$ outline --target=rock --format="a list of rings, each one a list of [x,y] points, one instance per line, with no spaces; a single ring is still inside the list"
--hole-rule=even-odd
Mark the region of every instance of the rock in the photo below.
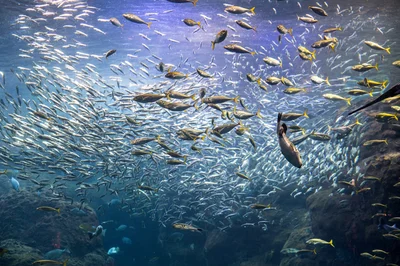
[[[98,224],[97,218],[94,211],[87,207],[83,210],[88,214],[85,216],[78,216],[70,210],[81,207],[77,203],[71,204],[60,199],[56,201],[50,199],[44,195],[39,196],[33,193],[26,191],[16,192],[14,191],[6,195],[0,197],[0,228],[0,234],[3,239],[14,239],[28,246],[37,248],[43,254],[57,248],[68,248],[71,252],[71,257],[78,257],[82,258],[88,253],[98,250],[99,253],[105,253],[102,247],[102,239],[99,237],[89,240],[87,233],[80,229],[79,225],[84,223],[94,225]],[[40,211],[35,209],[40,206],[49,206],[57,208],[61,208],[61,213]]]
[[[33,262],[37,260],[42,259],[42,255],[40,251],[36,249],[29,247],[18,241],[13,239],[8,239],[0,242],[0,246],[5,248],[9,251],[4,256],[0,257],[0,265],[15,266],[31,266]]]
[[[105,259],[100,255],[93,253],[88,253],[90,254],[86,254],[84,258],[84,266],[94,266],[105,265]]]

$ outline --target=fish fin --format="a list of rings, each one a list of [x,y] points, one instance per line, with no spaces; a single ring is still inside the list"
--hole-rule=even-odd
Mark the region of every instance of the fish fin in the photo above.
[[[282,125],[283,129],[283,131],[286,135],[287,130],[287,126],[284,122]]]
[[[316,59],[316,55],[315,57],[316,53],[316,51],[315,49],[312,53],[311,51],[311,55],[314,60]],[[310,61],[311,61],[311,60],[310,59]]]
[[[254,51],[249,53],[252,55],[253,56],[257,53]]]
[[[214,50],[215,46],[215,42],[213,41],[211,41],[212,45],[212,50]]]
[[[317,254],[316,249],[314,249],[313,252],[315,255]]]
[[[300,20],[299,14],[298,16],[297,14],[297,19]]]
[[[259,86],[261,85],[261,78],[258,78],[257,81],[256,81]]]
[[[378,71],[379,70],[378,67],[378,63],[375,63],[377,64],[373,67]]]
[[[282,117],[282,113],[278,113],[278,117],[277,122],[280,123]]]
[[[332,238],[329,243],[332,247],[334,247]]]
[[[359,122],[358,117],[355,122],[356,125],[361,125],[363,124]]]
[[[68,259],[67,259],[63,262],[63,266],[67,266]]]
[[[259,108],[256,114],[256,115],[258,118],[262,118],[262,116],[260,112],[260,110]]]
[[[373,90],[372,90],[368,93],[372,98],[373,96]]]
[[[390,48],[391,47],[385,49],[385,50],[388,54],[392,54],[390,52]]]
[[[148,22],[147,25],[149,29],[150,27],[152,23],[153,22]]]
[[[335,52],[335,44],[331,44],[330,46],[329,44],[329,48],[334,52]]]
[[[241,96],[238,96],[233,99],[233,100],[236,104],[239,103],[240,97]]]
[[[255,7],[252,7],[250,10],[250,11],[254,16],[255,14]]]
[[[348,105],[351,105],[351,102],[352,98],[346,98],[346,101]]]
[[[326,84],[330,86],[331,86],[330,81],[329,83],[329,78],[328,76],[325,80]]]
[[[389,140],[385,139],[384,142],[387,146],[388,145],[388,141]]]
[[[195,7],[198,1],[199,0],[197,0],[193,0],[192,2]]]
[[[367,78],[363,78],[365,79],[363,80],[365,85],[367,85],[367,87],[370,87],[369,83]]]
[[[288,32],[292,37],[293,35],[293,29],[291,27],[289,30],[288,28]]]
[[[305,109],[304,113],[303,114],[304,117],[309,118],[308,113],[308,109]]]
[[[386,88],[386,87],[388,84],[388,80],[385,80],[382,84],[382,89]]]

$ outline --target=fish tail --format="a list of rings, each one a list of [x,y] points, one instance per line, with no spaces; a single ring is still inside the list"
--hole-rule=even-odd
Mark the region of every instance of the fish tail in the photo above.
[[[253,56],[257,53],[254,51],[249,53],[252,55]]]
[[[58,208],[55,210],[59,213],[57,214],[60,214],[60,210],[62,209]]]
[[[200,21],[196,23],[200,28],[201,26],[201,22]]]
[[[198,1],[199,0],[197,0],[193,0],[192,2],[195,7]]]
[[[281,59],[279,66],[281,68],[282,68],[282,64],[283,64]]]
[[[338,31],[343,31],[343,28],[342,27],[338,27]]]
[[[238,96],[233,99],[233,100],[236,104],[239,103],[240,97],[241,96]]]
[[[328,76],[325,80],[326,84],[330,86],[331,86],[330,81],[329,83],[329,78]]]
[[[346,98],[346,101],[348,105],[351,105],[351,100],[353,99],[349,98]]]
[[[195,105],[197,104],[195,102],[193,106],[197,111],[199,110],[199,106]]]
[[[152,23],[153,22],[148,22],[147,25],[149,29],[150,27]]]
[[[316,53],[316,51],[315,49],[312,53],[311,51],[311,55],[314,60],[316,59],[316,55],[315,57]]]
[[[304,128],[301,130],[303,136],[304,134],[305,136],[305,129]]]
[[[195,101],[196,101],[196,94],[193,94],[190,98]]]
[[[372,98],[373,96],[373,90],[372,90],[368,93]]]
[[[388,145],[388,141],[389,140],[385,139],[384,142],[387,146]]]
[[[292,37],[293,35],[293,29],[291,27],[289,30],[288,28],[288,32]]]
[[[396,114],[394,114],[394,119],[398,121],[398,118]]]
[[[332,128],[329,124],[328,127],[328,134],[331,130]]]
[[[363,124],[359,122],[358,117],[355,122],[356,125],[361,125]]]
[[[332,247],[334,247],[332,238],[329,243]]]
[[[171,100],[170,93],[167,92],[166,94],[166,98],[169,100]]]
[[[262,118],[262,116],[260,112],[260,110],[259,108],[256,114],[257,117]]]
[[[250,11],[254,16],[255,14],[255,7],[252,7],[250,10]]]
[[[389,54],[390,54],[390,47],[389,47],[384,50]]]
[[[297,14],[297,19],[300,20],[299,14],[298,16]]]
[[[257,32],[256,27],[252,27],[252,29],[256,32]]]
[[[63,262],[63,266],[67,266],[68,259],[67,259]]]
[[[309,118],[308,113],[308,109],[305,109],[304,113],[303,114],[304,117]]]
[[[257,81],[256,81],[259,86],[261,85],[261,78],[258,78]]]
[[[378,71],[379,70],[378,67],[378,63],[375,63],[377,64],[373,67]]]
[[[386,88],[386,87],[388,84],[388,80],[385,80],[382,84],[382,89]]]
[[[316,249],[316,247],[313,251],[314,254],[316,255],[317,254]]]
[[[335,44],[331,44],[330,46],[329,44],[329,48],[334,52],[335,52]]]
[[[212,50],[214,50],[215,46],[215,42],[213,41],[211,41],[212,45]]]

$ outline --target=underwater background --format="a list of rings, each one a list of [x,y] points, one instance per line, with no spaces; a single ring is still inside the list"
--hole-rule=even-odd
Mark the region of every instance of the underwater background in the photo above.
[[[399,0],[255,1],[181,0],[95,1],[60,0],[6,1],[2,0],[0,14],[0,266],[18,266],[33,265],[109,266],[140,265],[208,266],[217,265],[244,266],[297,265],[400,265],[400,156],[399,125],[400,98],[397,84],[400,79],[399,16],[400,4]],[[382,95],[389,95],[377,103],[352,115],[347,114]]]

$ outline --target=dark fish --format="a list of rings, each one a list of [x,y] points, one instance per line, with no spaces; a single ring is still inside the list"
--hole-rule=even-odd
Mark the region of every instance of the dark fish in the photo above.
[[[365,105],[349,113],[348,115],[350,115],[368,107],[382,101],[387,98],[393,97],[400,94],[400,83],[399,83],[395,85],[383,94]]]
[[[110,56],[114,54],[116,51],[117,50],[114,49],[107,51],[105,55],[106,59]]]
[[[191,3],[195,6],[198,1],[199,0],[167,0],[167,1],[175,3]]]
[[[222,31],[218,32],[216,36],[214,41],[211,41],[212,45],[212,50],[214,50],[215,46],[215,44],[220,43],[225,40],[225,39],[227,36],[227,30],[220,30]]]
[[[327,12],[323,9],[321,7],[315,6],[309,6],[308,8],[315,12],[317,14],[321,16],[328,16]]]

